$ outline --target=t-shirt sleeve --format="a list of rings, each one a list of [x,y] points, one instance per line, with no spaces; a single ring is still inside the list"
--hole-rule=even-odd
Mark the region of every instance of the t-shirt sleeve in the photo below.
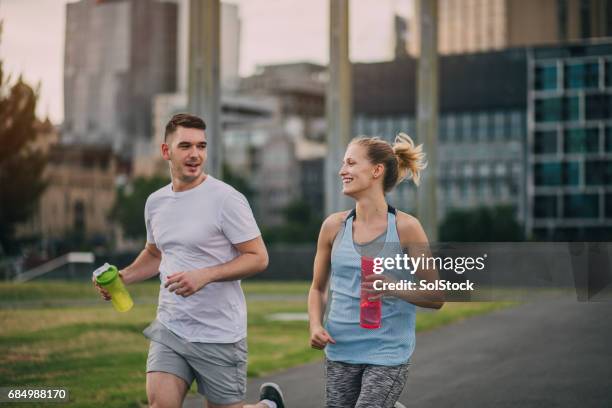
[[[151,223],[151,217],[149,201],[148,199],[145,205],[144,215],[145,217],[146,235],[147,243],[155,244],[155,240],[153,234]]]
[[[251,240],[261,235],[260,231],[258,227],[247,199],[242,194],[234,190],[225,197],[220,214],[220,224],[223,232],[232,244],[237,244]]]

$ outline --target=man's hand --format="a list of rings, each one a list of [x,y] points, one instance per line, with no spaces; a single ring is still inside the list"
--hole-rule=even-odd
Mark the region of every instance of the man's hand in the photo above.
[[[336,342],[322,326],[318,326],[311,329],[311,333],[310,342],[312,348],[319,349],[324,349],[327,344],[330,343],[335,344]]]
[[[97,283],[96,278],[95,276],[92,276],[92,281],[94,285],[94,286],[100,295],[105,301],[109,301],[111,300],[111,296],[109,292]]]
[[[178,272],[167,276],[165,285],[163,286],[169,289],[169,291],[181,296],[187,297],[193,294],[205,286],[208,282],[206,276],[207,275],[204,270],[193,270],[191,271]]]

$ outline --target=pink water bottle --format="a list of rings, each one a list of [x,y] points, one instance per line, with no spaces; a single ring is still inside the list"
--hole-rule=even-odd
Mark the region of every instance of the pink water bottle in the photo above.
[[[382,306],[381,299],[371,301],[368,299],[369,295],[364,289],[361,290],[360,305],[360,326],[367,329],[376,329],[381,327],[381,312]],[[365,278],[373,273],[373,259],[361,256],[361,281],[365,283]]]

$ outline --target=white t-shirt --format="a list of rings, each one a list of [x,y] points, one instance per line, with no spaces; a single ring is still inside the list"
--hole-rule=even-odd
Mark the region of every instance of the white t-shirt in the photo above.
[[[164,285],[167,276],[173,273],[209,267],[229,262],[240,254],[232,245],[245,242],[261,235],[246,198],[232,187],[209,175],[201,184],[187,191],[174,192],[171,184],[160,189],[149,196],[145,205],[145,218],[148,243],[155,244],[162,254],[160,268],[160,289],[157,319],[174,333],[192,342],[221,343],[234,343],[246,337],[246,303],[239,281],[216,282],[211,283],[192,295],[185,298],[169,291]]]

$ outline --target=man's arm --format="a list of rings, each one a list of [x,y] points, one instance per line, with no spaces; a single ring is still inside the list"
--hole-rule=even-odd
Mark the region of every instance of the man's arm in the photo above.
[[[161,253],[155,244],[147,243],[145,247],[133,262],[127,267],[119,271],[119,275],[124,283],[128,284],[145,280],[158,274],[161,260]],[[111,297],[107,290],[97,284],[94,276],[92,279],[96,288],[102,297],[106,300],[110,300]]]
[[[165,287],[169,287],[170,291],[185,297],[191,295],[210,283],[217,282],[237,280],[245,278],[261,272],[267,268],[268,264],[268,254],[264,243],[261,236],[233,246],[239,251],[240,255],[227,263],[211,267],[188,271],[179,272],[169,275],[165,283]]]
[[[145,247],[137,257],[133,263],[119,272],[122,279],[125,284],[128,284],[145,280],[150,278],[158,274],[161,261],[161,253],[155,244],[147,243]]]

